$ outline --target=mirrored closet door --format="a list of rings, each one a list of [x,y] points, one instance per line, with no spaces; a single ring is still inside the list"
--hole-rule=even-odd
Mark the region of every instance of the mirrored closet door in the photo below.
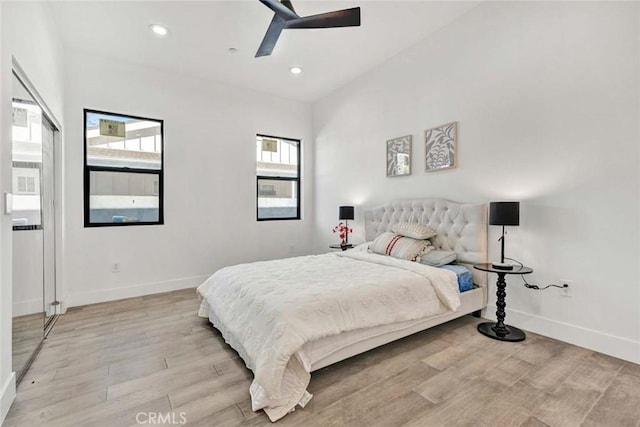
[[[54,144],[58,131],[21,78],[14,72],[12,90],[13,95],[12,146],[12,185],[13,201],[12,220],[13,224],[12,269],[13,303],[13,368],[19,381],[39,349],[47,330],[56,316],[55,245],[54,190]]]
[[[55,248],[55,220],[54,197],[54,182],[55,178],[54,169],[54,141],[57,130],[44,114],[43,121],[42,164],[41,202],[43,207],[42,211],[43,237],[43,266],[44,270],[43,279],[45,330],[46,331],[54,318],[57,306],[56,297],[56,293]]]

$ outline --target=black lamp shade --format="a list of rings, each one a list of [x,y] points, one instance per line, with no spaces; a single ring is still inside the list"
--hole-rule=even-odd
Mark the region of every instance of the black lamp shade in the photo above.
[[[489,225],[510,226],[519,226],[519,202],[491,202],[489,212]]]
[[[353,220],[354,218],[354,207],[352,206],[340,206],[339,209],[339,220]]]

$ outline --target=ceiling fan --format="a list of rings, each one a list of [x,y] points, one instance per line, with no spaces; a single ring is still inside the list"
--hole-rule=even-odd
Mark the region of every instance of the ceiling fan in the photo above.
[[[258,0],[271,9],[275,14],[264,37],[255,57],[267,56],[271,54],[279,37],[282,30],[286,28],[308,29],[315,28],[328,28],[360,26],[360,8],[358,7],[303,17],[296,14],[290,0]]]

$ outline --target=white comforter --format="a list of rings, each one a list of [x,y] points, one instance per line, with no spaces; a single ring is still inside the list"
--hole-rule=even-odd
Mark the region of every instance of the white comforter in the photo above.
[[[219,270],[197,289],[202,299],[199,315],[210,319],[231,346],[237,350],[255,377],[250,389],[253,411],[264,409],[271,420],[276,421],[295,408],[296,404],[305,405],[312,396],[305,391],[310,379],[310,362],[302,350],[305,343],[341,332],[422,318],[438,313],[444,307],[455,311],[461,306],[456,276],[453,272],[354,249],[345,252],[236,265]]]

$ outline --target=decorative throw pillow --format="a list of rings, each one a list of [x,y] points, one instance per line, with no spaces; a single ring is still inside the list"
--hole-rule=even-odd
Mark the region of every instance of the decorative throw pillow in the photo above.
[[[451,263],[455,261],[457,257],[455,252],[451,251],[436,250],[432,250],[426,254],[421,257],[420,263],[431,266],[438,267]]]
[[[423,240],[431,238],[437,235],[437,233],[428,227],[422,224],[414,223],[402,222],[404,223],[399,223],[392,226],[392,232],[403,236],[412,238],[414,239]]]
[[[418,240],[389,232],[385,232],[376,238],[368,248],[373,252],[379,254],[386,255],[401,259],[420,262],[421,256],[434,248],[427,240]]]

